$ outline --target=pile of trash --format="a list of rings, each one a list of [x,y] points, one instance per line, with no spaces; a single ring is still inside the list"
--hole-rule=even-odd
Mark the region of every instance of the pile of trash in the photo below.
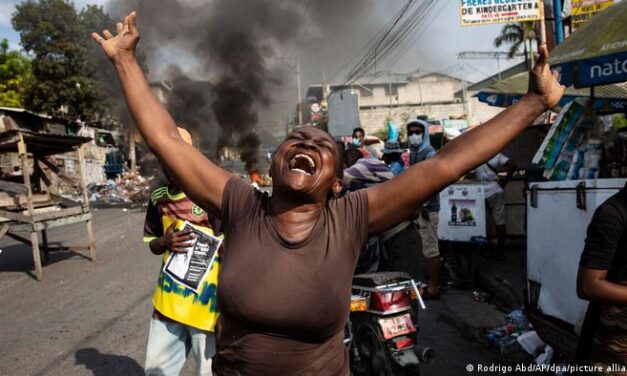
[[[553,356],[554,350],[542,340],[529,322],[525,314],[522,309],[515,309],[506,315],[506,324],[486,332],[486,338],[491,347],[495,348],[504,356],[516,351],[524,350],[525,352],[534,357],[537,364],[548,364],[551,360]]]
[[[521,309],[515,309],[506,316],[506,325],[489,330],[486,334],[486,338],[490,346],[498,349],[501,354],[505,356],[519,347],[518,338],[525,333],[529,331],[530,325],[524,313]]]
[[[145,178],[138,173],[129,171],[122,174],[114,180],[109,180],[103,184],[90,184],[87,188],[90,202],[95,202],[107,204],[126,204],[133,203],[142,205],[147,204],[151,190],[151,182],[154,178]]]

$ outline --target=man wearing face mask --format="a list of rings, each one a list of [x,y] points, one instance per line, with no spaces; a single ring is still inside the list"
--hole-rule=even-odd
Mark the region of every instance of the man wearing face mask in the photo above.
[[[420,214],[418,218],[420,235],[422,239],[422,252],[427,261],[428,281],[427,297],[434,298],[439,298],[439,252],[437,228],[438,227],[440,204],[439,199],[439,195],[436,194],[421,207]],[[421,119],[417,119],[408,123],[406,127],[410,152],[410,165],[414,165],[432,157],[437,153],[431,144],[428,131],[429,127],[427,122]]]
[[[380,155],[380,150],[378,150],[378,145],[380,144],[381,140],[375,136],[368,136],[363,128],[358,127],[353,129],[351,143],[350,148],[359,150],[361,152],[363,157],[367,157],[379,159]]]

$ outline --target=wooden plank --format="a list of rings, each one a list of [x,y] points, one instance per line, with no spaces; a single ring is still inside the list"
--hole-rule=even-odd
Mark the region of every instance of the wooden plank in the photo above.
[[[0,180],[0,191],[3,191],[18,194],[24,194],[28,191],[25,185],[20,184],[4,180]]]
[[[56,219],[40,222],[35,222],[34,226],[36,230],[52,229],[53,228],[60,227],[72,224],[85,222],[92,219],[91,213],[85,213],[80,215]]]
[[[22,133],[19,133],[18,151],[22,162],[22,169],[24,180],[24,184],[27,189],[27,200],[28,216],[32,218],[34,217],[33,195],[30,177],[30,173],[28,169],[28,157],[26,145],[24,141],[24,137]],[[41,280],[42,276],[42,268],[37,233],[33,226],[30,233],[31,239],[31,244],[35,269],[36,279]]]
[[[82,207],[75,207],[69,208],[48,212],[40,213],[35,213],[33,220],[35,222],[41,222],[46,221],[57,218],[77,215],[82,213],[83,211]],[[2,212],[0,212],[0,216],[2,216]]]
[[[11,212],[3,210],[0,210],[0,217],[7,218],[11,220],[28,223],[32,222],[31,221],[31,219],[27,216],[24,215],[20,213]]]
[[[66,175],[55,165],[45,158],[40,158],[39,161],[40,161],[52,171],[61,179],[65,182],[73,187],[77,187],[78,183],[73,179]]]
[[[66,198],[59,195],[53,193],[49,193],[51,198],[51,199],[65,207],[71,207],[80,206],[80,203]]]
[[[0,207],[9,208],[17,208],[20,206],[25,206],[27,202],[27,197],[25,194],[11,195],[5,192],[0,192]],[[52,197],[47,193],[43,194],[33,194],[33,203],[36,205],[46,204],[47,205],[54,202]]]
[[[39,282],[42,278],[42,267],[41,258],[38,240],[38,235],[36,231],[32,231],[30,234],[31,238],[31,244],[33,256],[35,267],[35,275]]]
[[[50,187],[52,184],[49,178],[46,173],[45,173],[41,167],[41,165],[38,160],[35,157],[33,165],[34,167],[35,175],[43,181],[46,187]]]
[[[87,186],[85,173],[86,173],[84,153],[84,146],[82,145],[77,148],[77,153],[79,164],[79,177],[82,196],[82,208],[85,213],[89,213],[90,209],[89,204],[89,197],[87,191]],[[88,242],[90,257],[92,261],[96,261],[96,255],[95,242],[92,225],[92,221],[88,220],[86,223],[86,228],[87,232]]]
[[[87,186],[85,173],[86,171],[84,153],[84,149],[83,145],[78,147],[77,152],[79,172],[79,182],[81,191],[82,199],[82,205],[86,212],[90,211],[89,210],[89,197],[87,191]]]
[[[0,230],[0,241],[3,238],[8,231],[10,227],[10,226],[5,224],[5,226],[4,224]]]
[[[90,220],[86,222],[86,223],[88,239],[88,247],[90,255],[90,257],[92,261],[96,261],[96,252],[95,243],[92,226],[92,221]]]

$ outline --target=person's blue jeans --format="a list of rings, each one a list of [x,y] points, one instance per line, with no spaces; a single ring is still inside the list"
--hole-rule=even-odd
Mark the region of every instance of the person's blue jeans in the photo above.
[[[145,369],[146,375],[153,376],[178,376],[191,349],[196,362],[196,376],[211,376],[211,360],[215,353],[215,340],[214,333],[197,329],[177,322],[159,320],[152,318],[151,322],[146,356]]]

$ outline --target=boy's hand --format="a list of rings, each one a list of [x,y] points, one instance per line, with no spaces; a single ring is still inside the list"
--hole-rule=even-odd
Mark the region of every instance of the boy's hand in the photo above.
[[[139,32],[136,26],[136,12],[132,12],[125,17],[124,23],[117,23],[116,28],[118,33],[114,36],[108,29],[103,31],[102,36],[95,32],[91,34],[92,39],[99,43],[107,56],[111,61],[115,62],[125,58],[135,58],[135,48],[139,40],[140,36]]]
[[[189,250],[185,249],[193,245],[192,240],[196,237],[191,230],[176,231],[174,222],[166,231],[164,235],[160,239],[163,249],[169,250],[172,252],[181,253],[185,253]]]

